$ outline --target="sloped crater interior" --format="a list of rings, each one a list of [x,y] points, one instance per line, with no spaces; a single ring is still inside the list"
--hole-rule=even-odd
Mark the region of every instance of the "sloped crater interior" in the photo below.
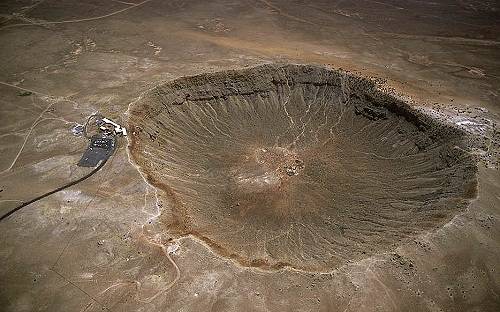
[[[476,195],[475,162],[465,150],[463,133],[410,109],[407,104],[375,88],[372,82],[343,72],[310,66],[286,65],[266,65],[246,70],[222,72],[178,79],[156,87],[130,107],[131,142],[129,147],[132,157],[148,180],[160,190],[161,200],[165,203],[161,218],[166,230],[173,235],[193,235],[204,241],[220,254],[233,259],[246,266],[275,269],[286,266],[311,271],[324,271],[392,249],[417,235],[440,227],[467,206],[469,199]]]

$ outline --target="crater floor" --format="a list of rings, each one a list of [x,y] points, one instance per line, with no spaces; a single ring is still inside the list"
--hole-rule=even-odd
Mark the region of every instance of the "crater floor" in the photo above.
[[[474,161],[465,150],[465,135],[460,131],[444,125],[409,108],[407,104],[376,89],[370,81],[339,71],[328,70],[320,67],[263,65],[252,69],[222,72],[180,79],[155,87],[130,108],[130,121],[132,136],[131,152],[140,169],[151,183],[164,191],[162,198],[171,209],[161,212],[165,230],[176,235],[193,235],[203,240],[222,255],[235,259],[242,265],[271,269],[287,266],[308,271],[327,271],[349,262],[391,250],[416,235],[439,227],[465,208],[469,199],[475,196],[476,189]]]

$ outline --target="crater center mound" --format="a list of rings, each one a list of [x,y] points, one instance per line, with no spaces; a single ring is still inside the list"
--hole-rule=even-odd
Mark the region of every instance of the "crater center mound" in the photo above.
[[[292,65],[265,65],[246,70],[222,72],[178,79],[154,88],[130,108],[131,143],[129,147],[133,158],[149,181],[160,190],[160,199],[165,203],[160,220],[171,235],[193,235],[203,240],[217,252],[246,266],[275,269],[287,266],[309,271],[324,271],[383,252],[389,251],[418,234],[440,227],[467,206],[469,199],[476,195],[475,162],[464,150],[464,134],[415,111],[405,103],[377,89],[371,81],[342,72],[319,67]]]

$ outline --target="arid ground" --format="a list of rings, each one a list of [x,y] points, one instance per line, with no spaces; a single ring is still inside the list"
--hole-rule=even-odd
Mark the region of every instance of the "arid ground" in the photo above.
[[[118,148],[108,162],[91,178],[27,206],[0,222],[0,311],[498,311],[500,307],[500,175],[498,170],[500,145],[500,6],[497,1],[286,0],[185,0],[105,1],[6,0],[0,3],[0,215],[29,200],[88,174],[91,169],[76,166],[89,141],[71,130],[97,111],[127,127],[130,135],[118,138]]]

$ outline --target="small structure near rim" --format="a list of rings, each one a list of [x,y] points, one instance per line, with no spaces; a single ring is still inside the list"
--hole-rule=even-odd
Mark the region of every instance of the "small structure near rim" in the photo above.
[[[120,125],[108,118],[106,118],[99,114],[94,114],[89,117],[87,122],[83,128],[83,132],[87,135],[89,132],[88,126],[95,126],[97,129],[97,133],[91,136],[89,145],[78,163],[78,166],[85,167],[95,167],[100,163],[107,160],[114,152],[116,145],[116,138],[119,136],[126,136],[127,134],[126,128]],[[94,120],[94,124],[90,125],[90,120]]]

